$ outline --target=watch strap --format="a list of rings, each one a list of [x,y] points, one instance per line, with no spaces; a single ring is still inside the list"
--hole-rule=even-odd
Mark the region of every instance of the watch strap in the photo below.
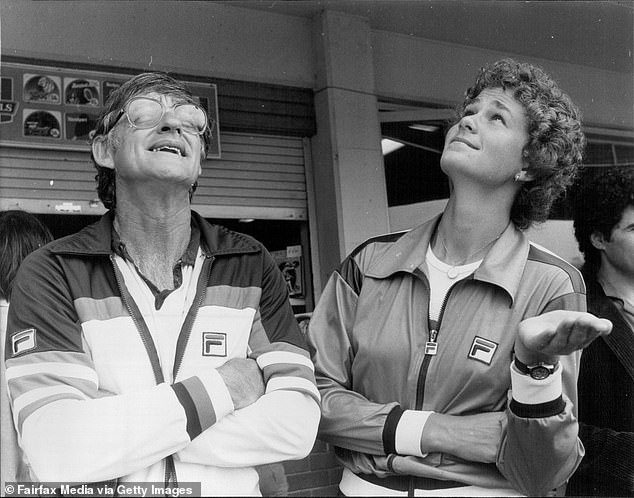
[[[553,374],[557,366],[558,362],[555,364],[551,364],[544,362],[539,362],[534,364],[528,365],[522,362],[516,357],[514,359],[514,364],[517,370],[524,375],[528,375],[534,378],[542,379],[548,376]],[[538,370],[541,374],[537,376],[535,374]]]

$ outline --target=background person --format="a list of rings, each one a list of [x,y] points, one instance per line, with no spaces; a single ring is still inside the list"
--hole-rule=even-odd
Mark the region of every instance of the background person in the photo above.
[[[52,236],[48,228],[33,215],[27,212],[19,210],[10,210],[0,213],[0,358],[4,359],[4,348],[6,332],[8,308],[15,277],[18,269],[25,257],[35,250],[53,240]],[[16,434],[12,419],[8,395],[6,385],[4,360],[0,367],[0,481],[0,490],[5,490],[5,482],[24,481],[29,480],[28,471],[22,461],[21,452],[17,443]]]
[[[585,258],[585,263],[582,270],[588,289],[588,310],[598,316],[609,319],[614,326],[611,334],[595,341],[583,351],[578,382],[580,435],[587,453],[567,487],[567,495],[612,496],[634,496],[634,166],[616,168],[588,170],[582,175],[573,192],[575,234]]]
[[[311,320],[308,331],[322,400],[321,438],[336,446],[336,454],[345,466],[340,488],[344,495],[485,495],[508,496],[521,494],[542,495],[565,483],[583,456],[575,414],[578,351],[598,335],[609,332],[610,323],[585,313],[584,283],[577,269],[528,241],[522,231],[532,223],[545,220],[552,202],[571,181],[582,155],[584,140],[575,106],[545,73],[532,65],[503,60],[481,70],[446,138],[440,166],[450,179],[453,191],[443,214],[408,232],[375,237],[353,251],[329,280]]]
[[[98,193],[109,211],[96,223],[37,252],[23,264],[16,278],[9,315],[6,360],[8,383],[21,444],[38,479],[43,481],[88,482],[118,479],[136,482],[157,482],[176,487],[180,483],[201,482],[203,495],[258,495],[257,465],[306,456],[312,448],[319,418],[319,397],[308,352],[292,312],[285,282],[271,255],[254,239],[210,224],[191,209],[190,203],[211,133],[207,116],[182,84],[165,74],[145,73],[130,79],[110,95],[93,139],[92,152],[98,171]]]

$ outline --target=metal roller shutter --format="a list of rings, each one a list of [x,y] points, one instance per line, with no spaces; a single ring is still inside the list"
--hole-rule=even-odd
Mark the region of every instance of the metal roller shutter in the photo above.
[[[221,133],[222,159],[205,160],[198,188],[193,200],[194,208],[206,217],[307,220],[307,204],[304,143],[301,138],[233,133]],[[37,213],[101,214],[104,210],[96,195],[94,178],[95,172],[87,152],[30,149],[2,147],[0,151],[0,209],[23,209]]]

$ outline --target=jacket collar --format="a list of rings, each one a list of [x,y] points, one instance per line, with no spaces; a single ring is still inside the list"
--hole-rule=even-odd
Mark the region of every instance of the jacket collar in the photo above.
[[[55,254],[81,255],[88,256],[109,255],[113,252],[112,247],[112,225],[114,217],[114,211],[107,211],[100,220],[76,233],[58,240],[50,244],[50,250]],[[231,254],[253,253],[261,251],[261,246],[253,239],[248,236],[229,230],[219,225],[213,225],[209,223],[197,213],[192,211],[192,217],[200,229],[201,239],[209,255],[216,256]]]
[[[510,223],[499,238],[488,252],[479,268],[475,272],[472,278],[496,285],[504,289],[514,301],[526,263],[530,247],[527,237]],[[386,278],[398,272],[414,273],[420,268],[428,278],[428,272],[425,260],[427,248],[441,218],[442,214],[409,231],[395,242],[385,253],[372,263],[366,275],[377,278]]]

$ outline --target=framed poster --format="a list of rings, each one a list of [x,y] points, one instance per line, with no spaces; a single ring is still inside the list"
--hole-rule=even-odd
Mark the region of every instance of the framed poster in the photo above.
[[[301,244],[296,246],[287,246],[286,250],[271,251],[271,254],[278,266],[282,274],[287,285],[290,297],[304,297],[303,270],[303,264],[301,252],[302,251]]]
[[[98,118],[110,94],[133,75],[103,71],[78,70],[34,64],[6,62],[1,64],[0,81],[0,145],[30,148],[75,150],[90,151],[89,142],[95,129]],[[188,87],[201,107],[205,109],[212,124],[212,140],[207,157],[220,158],[220,150],[217,89],[215,84],[181,79]]]

